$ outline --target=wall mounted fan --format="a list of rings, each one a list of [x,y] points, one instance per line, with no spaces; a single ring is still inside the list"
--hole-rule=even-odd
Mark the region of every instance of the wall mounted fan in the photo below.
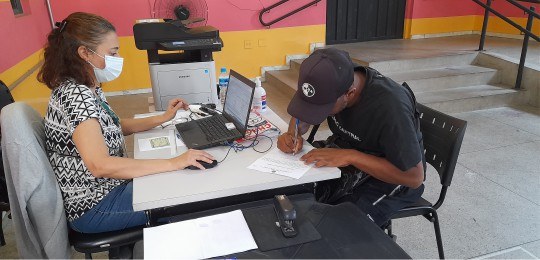
[[[208,18],[208,8],[207,4],[205,0],[155,0],[153,9],[155,18],[159,18],[167,20],[180,20],[186,27],[191,27],[205,26]]]

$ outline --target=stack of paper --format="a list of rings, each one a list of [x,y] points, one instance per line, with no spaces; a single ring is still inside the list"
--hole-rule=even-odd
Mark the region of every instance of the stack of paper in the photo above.
[[[257,247],[250,230],[241,211],[237,210],[232,212],[185,221],[144,229],[144,259],[200,259],[221,256],[256,249]]]

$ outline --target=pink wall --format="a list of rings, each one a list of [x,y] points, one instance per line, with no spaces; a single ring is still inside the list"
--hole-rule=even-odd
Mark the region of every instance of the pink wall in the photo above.
[[[455,16],[478,15],[484,15],[484,10],[481,6],[470,0],[408,0],[408,8],[406,14],[406,18],[410,19],[421,18],[427,18],[448,17]],[[492,7],[504,15],[510,17],[527,17],[520,9],[503,0],[493,0]],[[519,2],[524,6],[528,7],[532,5],[536,7],[537,12],[540,11],[540,5],[523,2]],[[485,0],[480,0],[485,3]]]
[[[475,3],[470,0],[450,0],[452,1],[444,0],[407,0],[409,9],[405,17],[409,19],[424,18],[429,18],[444,17],[457,16],[474,15],[479,14],[481,7]]]
[[[38,1],[33,0],[29,1],[23,1],[23,9],[27,12],[23,15],[15,17],[12,10],[11,5],[9,1],[0,2],[0,51],[1,55],[0,62],[0,73],[4,72],[29,56],[42,48],[46,40],[46,35],[50,32],[51,28],[45,3],[45,1]]]
[[[492,4],[493,8],[498,11],[507,16],[512,17],[527,17],[522,10],[511,4],[506,1],[500,0],[495,0]],[[524,2],[518,2],[522,5],[528,8],[531,6],[534,6],[536,10],[535,10],[538,14],[540,11],[540,4],[535,4]],[[537,18],[534,22],[534,24],[538,22]],[[483,14],[483,11],[480,13]]]
[[[154,1],[146,0],[118,0],[114,1],[108,0],[71,0],[67,1],[63,0],[51,0],[51,4],[54,12],[54,16],[57,21],[61,20],[71,13],[77,11],[91,12],[101,15],[113,23],[116,27],[120,36],[128,36],[132,35],[132,28],[135,20],[152,17],[152,8]],[[237,31],[263,29],[258,20],[258,12],[263,8],[277,2],[277,0],[262,0],[258,1],[252,0],[207,0],[208,10],[208,24],[217,28],[221,31]],[[289,27],[296,26],[320,24],[325,24],[326,2],[327,1],[323,0],[316,6],[311,7],[297,14],[293,17],[274,24],[271,28]],[[283,11],[292,10],[306,3],[310,2],[310,0],[296,0],[285,4],[275,9],[265,17],[265,21],[269,21],[273,17],[279,16]]]

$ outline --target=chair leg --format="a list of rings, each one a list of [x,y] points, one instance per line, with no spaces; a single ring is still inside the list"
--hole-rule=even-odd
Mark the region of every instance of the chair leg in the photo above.
[[[388,236],[391,237],[394,242],[398,241],[397,240],[397,236],[393,234],[392,229],[392,222],[393,221],[389,220],[386,225],[383,229],[383,230],[386,229],[387,231]]]
[[[92,257],[91,253],[85,253],[85,259],[92,259]]]
[[[4,236],[3,229],[2,224],[3,226],[2,215],[2,211],[0,211],[0,246],[2,246],[6,245],[5,237]]]
[[[390,236],[394,235],[392,233],[392,224],[391,220],[389,220],[386,227],[388,235]]]
[[[440,259],[444,259],[444,253],[441,235],[438,217],[437,213],[434,209],[431,214],[432,214],[434,221],[433,220],[435,232],[438,250],[439,257]]]

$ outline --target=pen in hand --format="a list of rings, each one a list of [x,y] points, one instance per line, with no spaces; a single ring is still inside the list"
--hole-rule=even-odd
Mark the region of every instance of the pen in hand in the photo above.
[[[293,144],[294,148],[293,146],[293,157],[296,153],[298,136],[298,131],[299,119],[296,119],[295,124],[295,130]]]

